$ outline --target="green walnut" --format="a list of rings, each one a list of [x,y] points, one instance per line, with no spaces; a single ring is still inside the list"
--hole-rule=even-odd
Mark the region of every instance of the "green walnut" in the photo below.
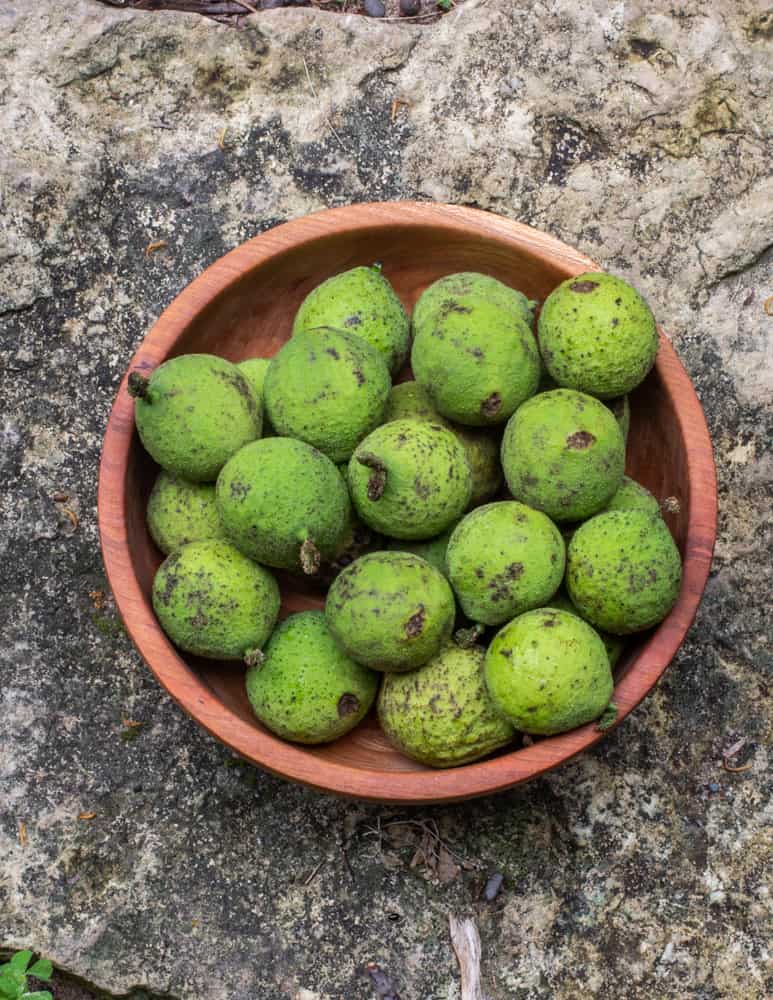
[[[383,424],[400,419],[410,419],[423,420],[441,425],[450,428],[450,423],[438,413],[433,404],[428,392],[415,381],[408,381],[393,385],[383,418]]]
[[[575,614],[550,608],[528,611],[504,626],[494,637],[487,651],[484,670],[487,687],[495,707],[517,730],[534,735],[551,735],[567,731],[599,718],[609,706],[613,688],[613,681],[607,653],[601,640],[592,627]]]
[[[547,369],[558,384],[606,399],[626,394],[642,382],[654,364],[658,348],[658,335],[652,311],[639,293],[625,281],[609,274],[589,272],[564,281],[548,297],[542,307],[538,323],[540,352]]]
[[[300,439],[320,450],[336,463],[348,459],[360,440],[381,422],[391,388],[389,373],[381,355],[371,346],[353,334],[328,328],[296,335],[283,346],[271,362],[263,384],[266,411],[273,427],[279,435]]]
[[[564,574],[565,558],[564,542],[559,531],[546,515],[517,502],[503,501],[482,506],[466,515],[454,529],[449,542],[446,556],[449,578],[464,613],[472,621],[489,625],[498,625],[525,611],[543,605],[558,589]]]
[[[541,363],[535,338],[518,310],[504,305],[498,296],[488,293],[488,283],[493,279],[486,279],[483,287],[477,287],[481,282],[469,281],[470,291],[435,295],[431,285],[417,304],[413,319],[414,339],[411,354],[411,363],[416,381],[426,390],[436,409],[446,418],[465,425],[480,426],[503,423],[524,401],[536,392],[540,377]],[[428,306],[422,300],[429,294],[432,298]]]
[[[566,582],[569,597],[582,616],[597,627],[617,635],[623,635],[648,629],[663,620],[676,602],[680,591],[682,570],[679,551],[662,517],[644,510],[626,509],[602,513],[582,524],[575,532],[568,547]]]
[[[408,671],[420,666],[433,656],[450,637],[455,617],[455,601],[449,584],[439,572],[418,556],[403,552],[375,552],[361,557],[341,572],[330,587],[325,606],[325,613],[332,633],[344,651],[358,662],[379,671]]]
[[[445,303],[472,295],[487,298],[496,303],[499,308],[517,315],[531,330],[534,322],[534,309],[537,303],[530,300],[521,292],[488,275],[474,272],[461,272],[442,277],[430,285],[422,294],[414,307],[412,319],[415,328],[442,311]]]
[[[472,493],[469,506],[476,506],[490,499],[498,493],[502,485],[502,473],[499,457],[500,443],[492,430],[455,426],[440,415],[434,407],[427,391],[415,381],[409,381],[393,386],[382,423],[386,423],[399,419],[412,419],[423,420],[444,426],[451,430],[464,446],[472,476]]]
[[[225,465],[217,481],[217,507],[226,535],[237,548],[260,563],[277,568],[316,573],[322,561],[336,557],[350,524],[351,507],[345,482],[334,464],[322,453],[302,441],[277,437],[254,442],[241,450]]]
[[[379,675],[351,659],[339,648],[330,632],[323,611],[306,611],[288,616],[276,629],[265,648],[263,658],[251,666],[246,675],[247,695],[257,718],[269,729],[284,739],[305,744],[317,744],[333,741],[354,728],[367,714],[377,695]]]
[[[620,657],[625,647],[625,642],[621,637],[612,635],[602,630],[595,629],[604,644],[609,659],[610,667],[614,668]],[[547,603],[546,607],[569,612],[582,617],[577,609],[565,593],[559,590]]]
[[[428,766],[440,768],[453,767],[480,759],[511,742],[515,735],[512,726],[495,711],[486,687],[483,674],[485,650],[478,646],[463,649],[449,642],[428,662],[413,672],[386,674],[378,698],[378,715],[383,730],[392,743],[405,755]]]
[[[641,510],[654,515],[661,515],[661,509],[658,500],[644,487],[629,477],[624,476],[620,486],[605,507],[603,511],[620,510]]]
[[[412,553],[422,558],[441,573],[448,579],[448,570],[446,558],[448,543],[455,525],[434,538],[421,541],[412,541],[393,539],[387,545],[388,551],[400,551]]]
[[[469,504],[472,486],[471,474],[464,447],[453,433],[440,425],[424,421],[402,419],[377,427],[357,448],[349,464],[349,486],[353,502],[362,520],[377,532],[399,539],[430,539],[441,533],[460,517]]]
[[[162,470],[157,477],[148,501],[146,516],[149,531],[157,547],[167,555],[189,542],[226,538],[216,507],[216,493],[214,484],[204,483],[191,483],[169,474]]]
[[[622,482],[625,462],[625,447],[622,434],[613,414],[599,401],[585,394],[571,390],[561,389],[541,393],[526,402],[509,421],[504,434],[501,457],[505,478],[513,497],[545,513],[555,521],[576,521],[592,516],[607,504]]]
[[[213,482],[225,462],[245,444],[260,437],[262,426],[261,414],[248,383],[235,366],[219,357],[203,354],[187,354],[165,361],[148,377],[135,370],[128,377],[128,391],[135,399],[135,420],[141,441],[152,458],[168,472],[192,482]]]
[[[292,335],[325,327],[334,327],[355,334],[379,352],[391,373],[395,374],[406,361],[410,345],[410,322],[400,301],[389,282],[382,273],[380,264],[370,266],[361,266],[331,277],[316,287],[303,301],[294,320]]]
[[[226,541],[210,540],[190,543],[176,550],[162,563],[154,579],[152,594],[153,607],[163,630],[175,644],[185,651],[202,657],[226,660],[245,659],[249,662],[260,658],[260,650],[272,632],[279,611],[280,597],[278,585],[269,571],[253,562]]]

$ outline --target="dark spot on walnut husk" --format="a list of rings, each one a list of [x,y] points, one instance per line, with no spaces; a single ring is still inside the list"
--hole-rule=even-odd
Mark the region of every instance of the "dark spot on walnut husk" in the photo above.
[[[507,568],[504,575],[509,579],[512,580],[518,579],[523,573],[524,569],[523,564],[518,562],[512,562]]]
[[[250,487],[246,484],[238,480],[233,480],[230,484],[229,491],[232,499],[242,499],[250,492]]]
[[[359,314],[353,314],[348,317],[344,322],[344,326],[349,328],[361,325],[362,319]]]
[[[555,627],[556,623],[556,618],[551,616],[547,616],[543,622],[543,628],[550,628]]]
[[[340,360],[340,356],[337,350],[333,347],[326,348],[326,353],[332,357],[336,360]]]
[[[594,291],[599,286],[595,282],[587,280],[575,282],[570,285],[570,289],[575,292],[582,293],[589,293]]]
[[[359,700],[355,694],[346,692],[341,696],[337,704],[337,709],[339,717],[343,718],[347,716],[355,713],[359,710],[360,706]]]
[[[596,440],[595,436],[589,432],[585,431],[579,431],[567,436],[566,443],[568,448],[576,450],[582,450],[587,448],[593,444]]]
[[[617,318],[613,318],[611,322],[612,327],[617,327],[619,324],[619,319]]]
[[[495,416],[501,407],[502,401],[500,393],[494,392],[485,399],[483,401],[480,408],[483,415],[487,417],[491,417]]]
[[[426,616],[424,605],[420,604],[417,612],[409,618],[404,627],[405,634],[409,638],[414,638],[421,634],[424,624]]]
[[[172,560],[176,563],[179,557],[174,553],[167,561],[165,569],[166,573],[163,590],[157,595],[159,600],[164,604],[167,605],[171,602],[175,589],[180,581],[180,577],[172,568],[173,565]]]
[[[358,368],[353,369],[353,373],[357,381],[358,386],[363,386],[366,380],[363,372]]]
[[[206,627],[209,623],[209,618],[204,613],[200,607],[190,621],[191,626],[196,629],[201,629]]]

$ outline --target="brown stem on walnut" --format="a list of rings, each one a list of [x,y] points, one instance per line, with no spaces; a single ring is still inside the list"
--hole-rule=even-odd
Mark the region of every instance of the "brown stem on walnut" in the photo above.
[[[454,640],[457,646],[462,649],[467,649],[472,648],[483,634],[485,630],[485,626],[479,623],[470,627],[457,630],[454,635]]]
[[[307,538],[301,545],[300,550],[300,563],[304,573],[308,575],[312,575],[318,572],[321,564],[321,556],[320,552],[312,540]]]
[[[265,655],[261,649],[257,648],[246,650],[243,658],[245,663],[249,667],[254,667],[261,668],[265,659]]]
[[[147,401],[148,395],[149,379],[138,372],[134,371],[129,374],[127,382],[127,391],[131,397],[142,399]]]
[[[371,453],[363,453],[357,455],[357,459],[360,464],[372,470],[367,486],[367,496],[369,500],[376,502],[382,497],[386,487],[387,479],[387,468],[383,461],[375,455]]]

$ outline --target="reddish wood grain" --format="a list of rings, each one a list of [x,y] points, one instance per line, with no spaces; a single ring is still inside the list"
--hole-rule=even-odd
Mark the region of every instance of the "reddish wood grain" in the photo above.
[[[543,233],[484,212],[451,206],[403,202],[359,205],[322,212],[279,226],[239,247],[208,268],[175,299],[146,336],[127,370],[151,370],[168,357],[192,351],[216,352],[232,360],[273,355],[289,335],[295,310],[308,292],[324,278],[350,267],[379,260],[406,306],[411,307],[425,286],[442,275],[463,270],[484,271],[541,300],[562,280],[598,266],[577,251]],[[105,435],[99,482],[99,524],[106,571],[127,631],[152,671],[176,701],[207,730],[243,756],[273,773],[334,793],[374,800],[417,804],[459,800],[506,789],[557,766],[603,738],[592,725],[456,769],[436,771],[411,762],[388,745],[373,717],[333,745],[310,749],[285,743],[267,732],[252,715],[244,691],[242,669],[184,656],[171,645],[157,624],[149,601],[152,578],[160,559],[145,529],[145,504],[156,470],[138,443],[125,377],[118,392]],[[660,497],[677,496],[681,510],[667,518],[684,557],[684,576],[680,599],[666,620],[631,649],[616,672],[615,700],[621,721],[652,689],[678,649],[695,615],[709,572],[716,531],[716,480],[711,445],[703,413],[691,383],[663,332],[655,369],[634,395],[627,470]],[[312,590],[295,589],[283,579],[283,613],[322,605],[322,596]]]

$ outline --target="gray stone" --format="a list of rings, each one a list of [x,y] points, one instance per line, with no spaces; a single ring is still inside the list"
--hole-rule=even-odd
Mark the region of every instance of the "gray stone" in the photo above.
[[[192,16],[142,13],[80,0],[0,4],[0,320],[2,324],[0,544],[3,726],[0,741],[0,948],[31,947],[105,992],[202,1000],[368,997],[365,962],[378,962],[404,996],[432,1000],[458,996],[458,973],[448,939],[447,912],[474,912],[483,942],[484,988],[496,1000],[562,1000],[578,995],[752,1000],[769,994],[765,971],[767,754],[771,655],[768,642],[770,483],[770,319],[762,307],[771,290],[769,18],[758,4],[469,1],[428,28],[299,8],[262,13],[237,29]],[[102,433],[119,377],[148,326],[181,288],[221,253],[281,220],[353,200],[430,197],[487,208],[554,233],[643,288],[689,370],[709,418],[719,466],[722,523],[715,566],[696,625],[656,692],[594,751],[526,788],[467,805],[411,811],[344,803],[282,782],[234,759],[170,703],[128,642],[107,593],[98,547],[94,491]],[[474,864],[446,882],[423,864],[410,867],[423,831],[400,820],[435,821],[445,844]],[[486,872],[502,871],[506,885],[493,905],[479,902]],[[721,752],[743,735],[747,741],[734,760],[749,771],[724,772]],[[148,257],[144,248],[160,239],[169,245]],[[410,101],[391,120],[394,98]]]

